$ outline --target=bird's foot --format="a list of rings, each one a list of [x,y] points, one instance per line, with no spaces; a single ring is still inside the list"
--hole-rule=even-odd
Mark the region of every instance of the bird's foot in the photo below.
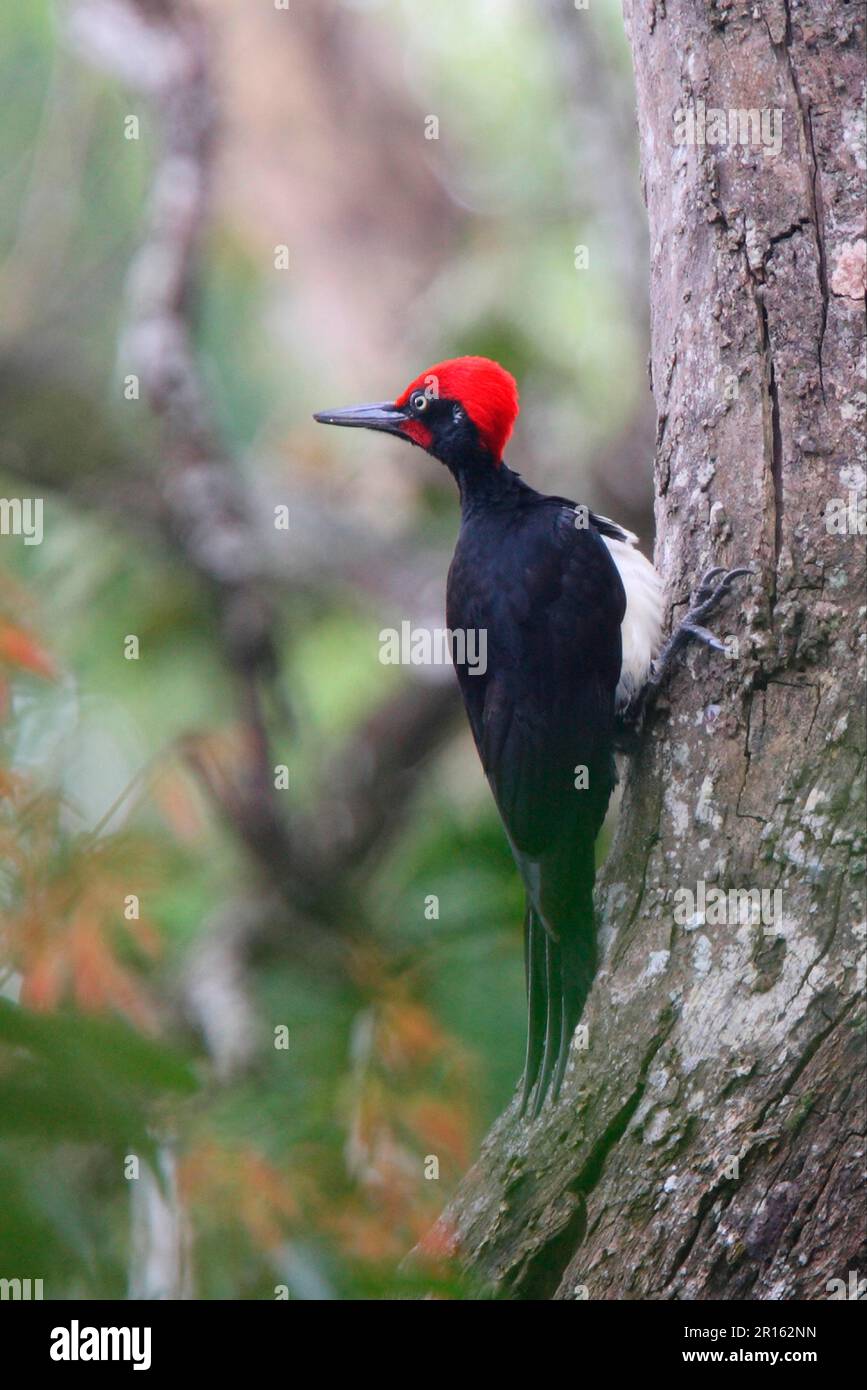
[[[736,579],[754,572],[751,568],[741,567],[726,571],[723,567],[714,567],[705,574],[697,591],[693,594],[691,606],[664,646],[654,665],[650,684],[661,685],[670,673],[674,659],[691,640],[695,640],[720,651],[726,651],[726,645],[703,625],[703,621],[716,610]]]
[[[716,610],[736,579],[755,573],[750,567],[740,567],[729,570],[716,565],[705,574],[698,588],[692,596],[690,608],[674,630],[654,663],[650,677],[637,697],[621,716],[624,726],[639,732],[648,711],[671,672],[676,658],[691,641],[697,641],[715,650],[726,652],[726,645],[702,624]]]

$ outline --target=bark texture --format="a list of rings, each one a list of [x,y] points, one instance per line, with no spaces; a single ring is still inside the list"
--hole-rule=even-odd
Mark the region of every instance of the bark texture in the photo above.
[[[823,1299],[864,1262],[862,1170],[864,1166],[864,543],[855,523],[865,486],[860,447],[864,405],[863,6],[843,1],[624,0],[634,60],[643,174],[651,237],[652,384],[657,408],[657,562],[668,582],[674,618],[696,580],[711,564],[753,564],[756,572],[713,626],[738,639],[730,657],[695,649],[674,679],[627,774],[619,834],[600,879],[597,898],[605,957],[585,1014],[589,1045],[574,1048],[562,1099],[533,1125],[518,1122],[514,1104],[496,1125],[443,1221],[464,1260],[502,1296],[514,1298]],[[678,924],[678,893],[702,882],[718,888],[780,890],[781,909],[769,925],[713,921],[699,910]],[[677,143],[677,112],[765,112],[768,136],[779,111],[782,145]],[[835,498],[851,504],[848,529],[828,531]]]

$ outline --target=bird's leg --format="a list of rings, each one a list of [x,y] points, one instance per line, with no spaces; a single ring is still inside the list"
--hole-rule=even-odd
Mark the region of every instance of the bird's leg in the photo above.
[[[697,591],[693,594],[689,610],[671,634],[654,663],[650,677],[639,694],[620,716],[624,731],[640,732],[646,715],[671,672],[675,660],[690,641],[697,641],[716,650],[726,651],[725,644],[703,625],[704,620],[714,612],[737,578],[754,573],[751,568],[741,567],[726,571],[723,567],[714,567],[705,574]]]

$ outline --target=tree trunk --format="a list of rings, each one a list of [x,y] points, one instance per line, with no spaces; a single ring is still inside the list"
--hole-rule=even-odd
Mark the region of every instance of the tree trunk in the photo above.
[[[498,1122],[443,1220],[463,1259],[505,1298],[827,1299],[864,1261],[860,1178],[864,1156],[862,960],[864,935],[863,559],[864,470],[859,466],[864,276],[861,188],[863,175],[863,9],[839,0],[786,5],[783,0],[624,0],[634,64],[651,247],[652,381],[658,415],[656,463],[657,563],[666,578],[675,618],[697,577],[713,564],[755,566],[715,625],[735,638],[727,656],[694,648],[674,678],[628,771],[618,834],[597,888],[604,961],[584,1015],[588,1046],[575,1043],[563,1095],[534,1125],[517,1120],[514,1104]],[[730,894],[720,914],[713,890],[767,890],[763,922],[749,923]],[[727,144],[717,144],[716,110],[732,123]]]

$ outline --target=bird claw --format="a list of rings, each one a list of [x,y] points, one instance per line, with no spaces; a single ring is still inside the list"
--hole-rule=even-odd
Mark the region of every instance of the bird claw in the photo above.
[[[726,571],[723,567],[714,567],[705,574],[692,600],[692,605],[667,642],[654,668],[652,683],[657,689],[669,671],[674,657],[690,640],[695,640],[716,650],[726,651],[725,644],[703,625],[703,621],[716,609],[735,581],[740,577],[755,573],[750,567],[738,567]]]
[[[700,617],[706,617],[716,608],[724,595],[729,592],[732,584],[737,578],[755,573],[750,567],[739,567],[727,571],[722,567],[717,566],[709,570],[704,576],[698,589],[692,596],[692,607],[683,621],[688,623]],[[714,582],[720,574],[724,577],[717,583]]]
[[[715,589],[714,581],[718,576],[726,573],[723,566],[715,566],[706,572],[701,581],[698,589],[694,591],[691,601],[693,606],[697,606],[711,596]]]
[[[738,578],[755,573],[750,567],[739,567],[728,570],[720,566],[715,566],[706,572],[691,599],[691,606],[666,643],[653,667],[652,673],[642,692],[621,717],[621,728],[624,739],[634,738],[641,730],[647,713],[669,673],[675,657],[689,641],[697,641],[715,650],[725,652],[727,647],[702,622],[715,610]]]

